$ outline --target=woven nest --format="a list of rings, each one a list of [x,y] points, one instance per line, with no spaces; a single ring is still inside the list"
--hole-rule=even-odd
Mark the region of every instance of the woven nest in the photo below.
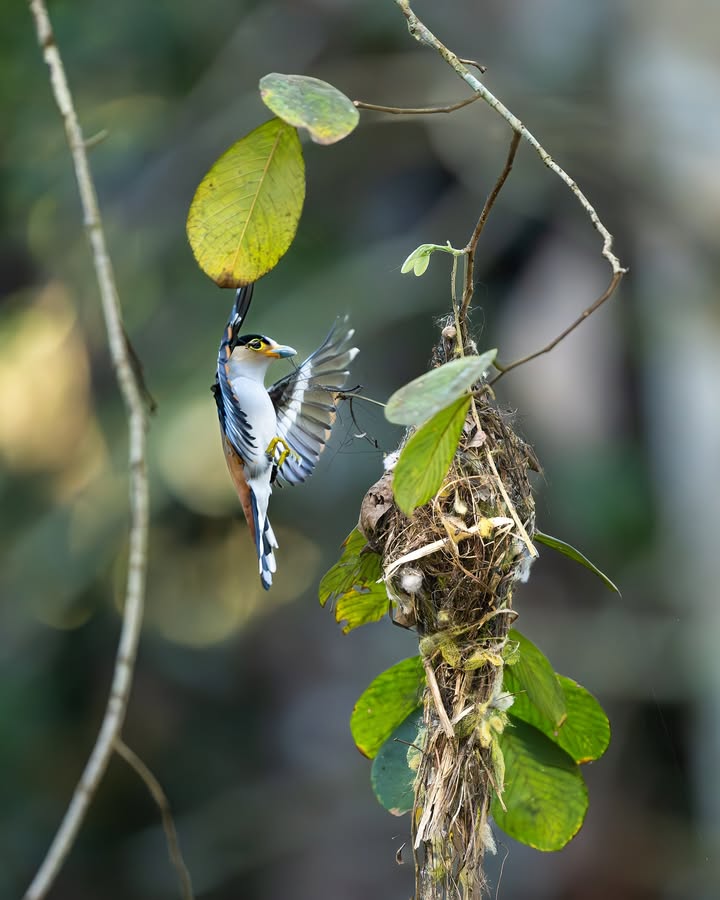
[[[505,719],[500,695],[508,629],[516,615],[512,610],[513,586],[527,576],[534,525],[534,504],[527,475],[538,468],[534,454],[495,405],[489,387],[476,385],[474,408],[470,410],[455,458],[438,495],[408,518],[392,503],[392,458],[385,475],[365,495],[359,524],[371,548],[382,555],[385,584],[394,603],[395,622],[416,629],[429,683],[424,698],[425,741],[416,780],[413,837],[418,873],[418,898],[480,897],[484,888],[481,863],[484,850],[495,850],[487,819],[492,790],[499,789],[497,763],[493,758],[493,733],[503,730]]]

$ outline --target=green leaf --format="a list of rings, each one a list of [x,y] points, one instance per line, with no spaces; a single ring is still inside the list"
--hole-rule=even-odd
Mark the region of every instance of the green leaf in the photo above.
[[[382,574],[381,556],[373,551],[364,551],[368,541],[356,527],[343,544],[343,552],[341,558],[323,577],[319,586],[319,600],[323,607],[329,602],[335,605],[335,618],[338,623],[347,622],[342,631],[346,633],[361,625],[380,620],[388,611],[390,602],[383,582],[377,583]]]
[[[354,130],[359,120],[359,111],[349,98],[327,82],[308,76],[271,73],[262,78],[259,83],[262,100],[276,115],[292,126],[306,128],[314,142],[325,145],[331,144],[344,138]]]
[[[430,254],[426,254],[415,258],[412,264],[413,271],[416,277],[422,276],[429,266]],[[407,260],[400,271],[404,273],[408,271],[405,267]]]
[[[567,714],[565,697],[557,676],[548,660],[537,647],[518,631],[511,629],[508,634],[509,641],[517,642],[519,651],[515,662],[511,667],[516,684],[516,690],[525,692],[527,699],[554,728],[559,728],[566,719]]]
[[[369,758],[373,758],[379,749],[403,720],[420,704],[425,684],[425,674],[423,664],[419,655],[401,661],[376,677],[356,702],[350,721],[351,732],[359,751]]]
[[[393,473],[393,492],[397,505],[407,516],[411,516],[415,508],[422,505],[435,495],[442,485],[456,451],[470,403],[470,396],[462,396],[446,409],[442,410],[417,430],[403,448]]]
[[[495,784],[502,794],[504,789],[506,774],[506,765],[503,752],[499,738],[499,734],[494,734],[490,743],[491,765]]]
[[[400,816],[411,810],[414,804],[414,787],[415,777],[424,742],[422,710],[414,710],[398,727],[387,741],[385,741],[374,759],[371,770],[371,781],[374,792],[381,805],[393,815]]]
[[[397,390],[389,399],[385,409],[386,419],[396,424],[418,426],[468,392],[472,385],[479,381],[491,365],[498,351],[494,349],[477,356],[468,356],[448,362],[425,373]]]
[[[512,719],[519,719],[535,727],[572,757],[575,762],[581,764],[598,759],[608,747],[610,738],[610,726],[606,715],[597,700],[584,688],[571,679],[561,675],[557,675],[565,700],[567,717],[561,728],[555,728],[532,703],[526,693],[522,692],[513,667],[506,667],[504,673],[503,688],[506,692],[514,694],[514,702],[508,713]]]
[[[569,544],[561,540],[541,532],[534,532],[532,540],[541,543],[559,552],[584,566],[600,578],[606,587],[620,595],[620,591],[614,583],[598,568],[578,550]]]
[[[367,545],[367,540],[359,529],[355,527],[342,544],[343,551],[339,561],[324,575],[319,586],[319,597],[322,607],[330,600],[335,600],[343,594],[357,586],[363,586],[376,581],[382,575],[381,560],[379,554],[369,551],[363,552]]]
[[[568,843],[581,827],[588,805],[587,789],[578,767],[568,755],[532,726],[517,719],[512,728],[507,728],[498,738],[505,762],[506,778],[503,799],[506,811],[502,807],[497,797],[492,798],[491,813],[498,826],[513,838],[538,850],[549,851],[559,850]]]
[[[335,610],[335,618],[338,625],[343,623],[342,632],[346,634],[360,626],[378,621],[388,614],[390,607],[390,603],[384,583],[380,583],[355,588],[343,595],[337,602]]]
[[[191,203],[187,221],[187,235],[196,260],[205,273],[221,287],[237,287],[255,281],[274,267],[290,246],[296,232],[305,196],[305,172],[301,146],[296,130],[276,117],[262,125],[236,143],[217,160],[202,180]]]
[[[440,245],[427,243],[419,246],[408,256],[402,265],[400,273],[405,274],[412,270],[417,277],[421,276],[427,270],[430,260],[430,256],[433,252],[440,251],[449,253],[455,256],[463,255],[464,251],[453,248],[449,243],[446,245]]]

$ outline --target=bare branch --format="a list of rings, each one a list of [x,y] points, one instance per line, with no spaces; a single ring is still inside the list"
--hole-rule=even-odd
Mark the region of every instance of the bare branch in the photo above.
[[[613,295],[623,275],[623,271],[618,271],[613,275],[610,283],[605,291],[588,307],[580,315],[577,319],[560,334],[540,350],[534,352],[507,365],[502,365],[496,362],[494,364],[499,371],[498,375],[488,383],[492,386],[506,373],[552,350]]]
[[[139,756],[118,737],[114,745],[116,751],[136,773],[144,783],[160,811],[170,859],[178,874],[183,900],[194,900],[191,878],[181,852],[176,828],[167,797],[160,784],[152,772]]]
[[[107,248],[94,185],[89,166],[84,139],[44,1],[28,0],[40,46],[49,69],[52,89],[63,120],[74,166],[87,234],[90,243],[107,333],[110,356],[126,409],[129,433],[130,517],[128,568],[122,626],[108,702],[96,741],[60,826],[44,859],[25,895],[25,900],[38,900],[46,896],[73,845],[93,797],[103,777],[126,714],[143,614],[146,574],[149,506],[146,460],[145,419],[142,394],[131,364],[123,329],[119,300],[111,262]]]
[[[470,240],[464,249],[466,256],[466,263],[463,296],[459,317],[462,324],[464,324],[474,290],[473,282],[474,278],[474,258],[478,242],[495,202],[512,169],[514,160],[520,140],[519,132],[514,132],[511,141],[504,167],[493,188],[487,198]]]
[[[599,218],[594,208],[582,192],[576,182],[554,161],[550,155],[520,120],[471,73],[461,59],[446,47],[418,18],[411,8],[409,0],[394,0],[407,19],[409,32],[418,41],[436,50],[442,57],[470,87],[486,101],[538,154],[544,164],[560,178],[571,190],[583,207],[603,242],[602,254],[611,266],[613,274],[622,275],[626,270],[612,251],[612,236]]]
[[[460,62],[466,65],[472,66],[478,69],[481,74],[485,74],[488,67],[472,59],[458,57]]]
[[[397,115],[417,115],[443,113],[450,113],[467,106],[481,98],[477,93],[470,97],[449,106],[410,108],[392,107],[373,104],[358,100],[352,101],[357,108]]]

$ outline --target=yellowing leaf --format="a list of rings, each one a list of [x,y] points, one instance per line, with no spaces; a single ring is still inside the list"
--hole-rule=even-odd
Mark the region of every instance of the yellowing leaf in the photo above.
[[[359,111],[349,98],[330,84],[316,78],[300,75],[271,73],[260,79],[260,92],[264,103],[279,117],[292,126],[306,128],[314,142],[325,145],[331,144],[344,138],[354,130],[359,120]]]
[[[362,625],[378,621],[389,612],[390,604],[384,582],[354,588],[344,594],[337,602],[335,610],[335,619],[340,624],[344,623],[341,631],[345,634]]]
[[[296,232],[305,196],[305,170],[299,138],[295,129],[280,119],[275,118],[257,128],[230,148],[215,162],[198,187],[190,207],[187,222],[187,235],[194,254],[202,270],[221,287],[236,287],[255,281],[274,267],[290,246]]]
[[[415,432],[402,450],[393,474],[393,491],[397,505],[409,517],[415,508],[422,505],[435,495],[440,488],[456,451],[470,403],[470,395],[459,397],[451,406],[438,413]]]
[[[363,534],[356,528],[345,541],[341,558],[322,578],[319,588],[319,597],[321,605],[325,606],[328,602],[335,603],[335,618],[338,623],[345,622],[344,634],[361,625],[380,620],[388,611],[390,602],[383,582],[377,582],[382,573],[381,558],[377,553],[365,550],[367,542]]]

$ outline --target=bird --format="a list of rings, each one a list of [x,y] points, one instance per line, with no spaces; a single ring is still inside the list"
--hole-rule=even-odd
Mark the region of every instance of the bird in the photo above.
[[[350,346],[354,333],[347,316],[338,317],[323,343],[291,373],[266,388],[264,382],[268,367],[275,359],[288,359],[296,355],[295,349],[261,334],[238,334],[249,307],[255,285],[251,283],[239,289],[219,347],[215,383],[212,388],[217,407],[224,453],[228,469],[255,544],[262,587],[269,591],[276,568],[275,551],[278,544],[268,517],[268,508],[274,482],[294,485],[304,482],[313,472],[329,436],[335,419],[338,396],[344,390],[351,363],[358,353],[358,348]]]

